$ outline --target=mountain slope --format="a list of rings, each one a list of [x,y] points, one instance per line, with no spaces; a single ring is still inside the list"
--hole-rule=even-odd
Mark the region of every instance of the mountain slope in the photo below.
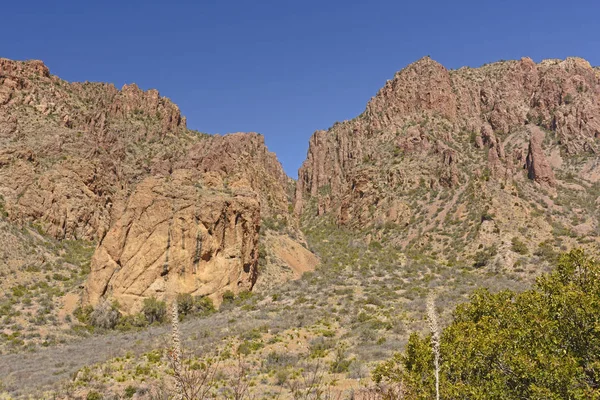
[[[495,263],[500,267],[529,264],[531,252],[542,254],[545,250],[597,241],[599,221],[600,167],[597,157],[600,133],[600,73],[583,59],[545,60],[538,64],[527,58],[450,71],[429,58],[423,58],[399,72],[372,98],[363,114],[353,120],[335,124],[327,131],[316,131],[311,138],[307,158],[300,169],[296,192],[295,209],[299,215],[331,217],[337,223],[364,232],[368,240],[375,240],[395,246],[415,255],[425,255],[447,262],[475,263],[480,266]]]
[[[142,299],[150,296],[167,297],[178,291],[211,296],[217,301],[225,290],[239,291],[251,289],[257,279],[259,229],[263,220],[286,226],[278,235],[292,235],[302,242],[295,217],[289,213],[289,181],[275,155],[267,150],[262,136],[257,134],[206,135],[189,129],[177,106],[154,90],[142,91],[135,84],[116,89],[113,85],[100,83],[70,83],[52,75],[41,61],[22,62],[0,59],[0,194],[6,219],[16,226],[32,226],[56,239],[95,241],[98,246],[91,263],[91,272],[84,297],[95,304],[102,298],[119,298],[126,312],[138,308]],[[177,285],[166,292],[164,281],[178,281]],[[181,211],[193,206],[200,211],[182,216]],[[146,253],[142,261],[129,256],[140,251]],[[203,251],[195,245],[204,241]],[[10,248],[3,250],[9,253],[18,251]],[[170,244],[180,246],[177,252]]]

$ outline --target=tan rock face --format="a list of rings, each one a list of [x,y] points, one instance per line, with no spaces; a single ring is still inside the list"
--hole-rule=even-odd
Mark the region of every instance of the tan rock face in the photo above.
[[[163,299],[178,293],[190,293],[194,295],[211,295],[218,303],[224,290],[238,291],[251,289],[257,278],[258,238],[260,223],[260,209],[255,195],[247,193],[227,196],[194,186],[183,171],[175,171],[175,179],[157,178],[148,178],[141,182],[129,198],[125,209],[102,240],[92,260],[92,271],[86,285],[87,300],[92,304],[97,304],[104,297],[117,299],[126,312],[139,311],[143,299],[152,296]]]
[[[288,236],[271,231],[268,231],[265,235],[261,242],[264,247],[264,259],[259,267],[259,276],[253,291],[262,292],[278,288],[287,280],[300,278],[306,272],[314,270],[320,261],[317,256],[299,243]]]

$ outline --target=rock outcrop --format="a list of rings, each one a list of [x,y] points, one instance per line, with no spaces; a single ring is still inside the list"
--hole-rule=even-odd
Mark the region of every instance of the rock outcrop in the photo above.
[[[526,166],[529,178],[539,183],[545,184],[551,187],[557,186],[555,176],[551,167],[547,160],[542,147],[544,136],[544,132],[537,127],[531,127],[530,130],[531,134],[529,143],[528,154],[526,160]]]
[[[160,178],[147,178],[139,184],[129,198],[125,209],[100,243],[92,261],[92,270],[86,286],[87,301],[96,305],[104,296],[118,300],[123,310],[129,312],[138,311],[144,298],[152,296],[162,299],[178,293],[190,293],[194,295],[211,295],[218,304],[224,290],[240,291],[252,289],[257,277],[258,242],[260,223],[260,210],[258,200],[252,191],[235,192],[229,195],[197,187],[191,171],[175,170],[172,179]]]

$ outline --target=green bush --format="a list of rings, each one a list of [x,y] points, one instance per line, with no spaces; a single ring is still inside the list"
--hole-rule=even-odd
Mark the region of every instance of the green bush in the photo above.
[[[446,399],[599,399],[600,375],[600,264],[586,256],[582,250],[575,250],[561,256],[554,272],[541,276],[532,290],[516,293],[508,290],[493,294],[486,290],[478,290],[471,297],[470,302],[457,307],[454,320],[443,332],[441,338],[440,397]],[[377,366],[373,372],[373,379],[377,382],[401,383],[407,391],[406,399],[430,399],[435,397],[435,379],[431,336],[423,338],[413,333],[404,352]]]
[[[143,313],[140,313],[132,315],[125,315],[120,318],[115,328],[121,331],[126,331],[138,328],[142,328],[148,326],[148,321],[146,317]]]
[[[87,305],[87,306],[80,307],[82,306],[76,308],[73,312],[73,316],[81,323],[86,324],[86,325],[90,323],[90,317],[93,312],[94,312],[94,308],[90,305]]]
[[[213,301],[209,298],[205,296],[196,296],[194,299],[194,313],[202,315],[208,315],[216,311]]]
[[[167,309],[166,302],[158,300],[154,297],[149,298],[144,299],[142,311],[148,322],[148,324],[159,323],[163,323],[166,319]]]
[[[474,257],[474,262],[473,266],[477,268],[483,267],[487,265],[490,260],[497,254],[497,249],[494,244],[491,246],[479,251],[477,251]]]
[[[239,345],[238,350],[237,350],[239,354],[245,355],[249,355],[249,354],[262,348],[265,345],[260,341],[253,341],[245,340]]]
[[[103,398],[102,394],[99,393],[95,391],[91,391],[87,393],[86,400],[102,400]]]
[[[230,290],[228,290],[224,292],[222,297],[223,303],[231,303],[233,302],[235,298],[235,294]]]
[[[512,250],[517,253],[523,255],[529,254],[528,253],[528,249],[525,243],[521,241],[518,237],[513,237],[511,242],[512,244]]]
[[[131,398],[137,393],[137,389],[136,387],[129,385],[131,386],[127,386],[124,392],[125,399],[126,398]]]
[[[190,294],[178,294],[177,297],[178,312],[182,315],[187,315],[192,313],[194,308],[194,299],[192,295]]]
[[[208,315],[216,311],[213,301],[209,298],[205,296],[193,296],[189,294],[181,294],[177,296],[178,308],[180,315],[186,316],[187,315],[201,315],[203,316]]]
[[[347,373],[352,362],[352,360],[346,358],[346,346],[343,345],[335,349],[335,357],[331,364],[330,368],[330,372],[335,373]]]

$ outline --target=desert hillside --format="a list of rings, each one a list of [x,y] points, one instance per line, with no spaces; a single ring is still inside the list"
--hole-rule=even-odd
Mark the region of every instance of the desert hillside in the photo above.
[[[307,158],[300,170],[296,188],[295,211],[306,218],[315,216],[354,230],[367,240],[393,246],[416,257],[428,257],[449,265],[465,263],[511,270],[535,268],[539,263],[531,258],[549,249],[562,250],[575,246],[594,247],[599,243],[600,165],[598,158],[600,131],[600,71],[583,59],[545,60],[538,64],[527,58],[450,71],[430,58],[423,58],[400,71],[373,97],[362,114],[353,120],[335,124],[329,130],[315,132],[311,139]]]
[[[289,211],[291,207],[290,183],[275,155],[267,150],[262,136],[254,133],[237,133],[223,136],[203,134],[189,129],[177,106],[154,90],[142,91],[134,83],[117,90],[113,85],[100,83],[69,83],[52,74],[42,62],[0,59],[0,205],[2,212],[2,293],[37,291],[18,312],[38,311],[45,307],[54,319],[62,314],[65,301],[69,314],[78,305],[118,301],[123,313],[138,311],[144,298],[166,298],[177,292],[209,297],[218,305],[224,292],[249,291],[257,282],[260,288],[295,277],[290,272],[300,259],[310,259],[305,268],[312,271],[318,260],[305,249],[297,220]],[[273,254],[271,258],[259,257],[259,238],[262,224],[262,235],[285,240],[285,245],[275,246],[276,240],[262,240],[264,250]],[[257,274],[259,259],[272,278],[264,284]],[[286,261],[277,255],[287,254],[290,248],[301,249]],[[18,323],[30,324],[20,315]]]

